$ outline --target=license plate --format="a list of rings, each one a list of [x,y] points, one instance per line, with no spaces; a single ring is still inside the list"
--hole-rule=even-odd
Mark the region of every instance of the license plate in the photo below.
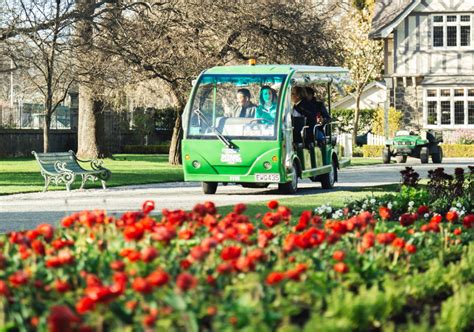
[[[269,173],[267,174],[255,174],[255,181],[258,182],[279,182],[280,180],[280,176],[279,174]]]

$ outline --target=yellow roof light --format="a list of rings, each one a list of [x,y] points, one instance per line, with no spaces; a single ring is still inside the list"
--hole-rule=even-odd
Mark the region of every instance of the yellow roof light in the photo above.
[[[252,65],[256,65],[256,59],[255,58],[251,58],[248,60],[248,64],[254,66]]]

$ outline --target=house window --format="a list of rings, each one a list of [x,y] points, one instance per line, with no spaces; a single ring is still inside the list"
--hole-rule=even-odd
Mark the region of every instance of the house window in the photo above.
[[[450,15],[433,15],[432,18],[433,31],[432,38],[432,43],[433,47],[455,48],[456,47],[467,47],[471,46],[471,42],[472,20],[471,15],[456,15],[452,14]]]
[[[431,88],[425,89],[424,97],[425,99],[425,112],[424,110],[425,124],[428,126],[445,127],[457,127],[474,126],[474,87],[465,88],[461,87],[447,88],[449,87],[441,87],[439,88]]]

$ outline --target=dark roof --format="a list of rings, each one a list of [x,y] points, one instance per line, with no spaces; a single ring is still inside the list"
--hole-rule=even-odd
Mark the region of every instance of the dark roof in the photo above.
[[[411,4],[415,2],[415,0],[377,0],[375,5],[374,14],[372,20],[372,29],[369,34],[369,38],[376,39],[381,38],[380,32],[387,26],[395,20],[405,12]]]

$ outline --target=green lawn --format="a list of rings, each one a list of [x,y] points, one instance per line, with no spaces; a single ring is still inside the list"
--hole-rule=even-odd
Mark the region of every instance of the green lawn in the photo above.
[[[108,158],[104,160],[104,166],[108,168],[112,171],[112,177],[106,184],[111,187],[115,186],[176,181],[183,181],[183,176],[182,167],[168,165],[168,155],[128,155],[114,155],[113,159]],[[0,195],[17,193],[41,191],[44,185],[44,180],[40,174],[40,170],[36,161],[32,158],[5,158],[0,160]],[[100,182],[95,183],[87,182],[85,188],[100,187]],[[49,190],[66,190],[64,185],[56,186],[52,184]],[[72,188],[79,188],[80,182],[77,178]]]
[[[104,166],[108,168],[112,171],[112,176],[107,185],[111,187],[125,185],[143,184],[164,182],[183,181],[183,174],[181,166],[172,166],[168,164],[167,155],[146,155],[118,154],[112,159],[108,158],[104,160]],[[33,158],[22,157],[20,158],[6,158],[0,159],[0,195],[29,192],[41,191],[44,185],[44,181],[40,174],[39,167]],[[372,165],[382,163],[381,158],[352,158],[351,165],[356,166]],[[48,190],[65,190],[65,185],[55,186],[53,183]],[[100,187],[100,183],[94,183],[88,182],[85,188]],[[72,188],[78,188],[80,183],[77,179]]]
[[[292,211],[294,216],[298,216],[303,210],[310,210],[323,205],[329,205],[335,208],[341,208],[349,201],[351,201],[369,196],[378,196],[390,193],[394,193],[399,191],[400,185],[398,184],[381,185],[372,187],[357,188],[350,191],[339,189],[336,186],[333,190],[322,193],[300,197],[289,198],[278,200],[279,204],[289,207]],[[265,207],[268,201],[248,204],[246,214],[251,216],[266,210],[261,207]],[[233,210],[233,206],[226,206],[218,208],[219,214],[225,214]]]

